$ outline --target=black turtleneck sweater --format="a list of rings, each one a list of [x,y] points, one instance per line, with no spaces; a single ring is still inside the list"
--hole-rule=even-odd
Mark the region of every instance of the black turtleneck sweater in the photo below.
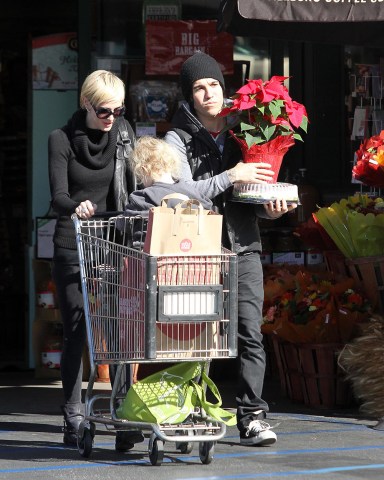
[[[114,162],[118,128],[118,123],[123,119],[116,119],[109,133],[98,130],[90,129],[85,125],[86,111],[78,110],[64,127],[53,131],[49,137],[49,176],[52,208],[59,215],[54,236],[54,243],[60,247],[76,249],[75,232],[73,223],[70,217],[81,202],[87,200],[96,204],[99,212],[114,210],[112,190],[115,161]]]

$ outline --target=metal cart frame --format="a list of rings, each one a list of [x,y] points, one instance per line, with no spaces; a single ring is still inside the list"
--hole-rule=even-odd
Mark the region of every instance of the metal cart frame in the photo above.
[[[78,448],[81,455],[87,457],[91,454],[97,422],[112,430],[139,430],[150,434],[148,450],[152,465],[160,465],[163,458],[164,442],[176,442],[176,447],[183,453],[190,453],[194,442],[199,442],[199,455],[202,463],[210,463],[213,457],[214,443],[225,435],[226,427],[224,423],[208,417],[202,409],[191,414],[186,421],[177,425],[134,422],[117,417],[117,405],[125,397],[120,390],[121,379],[127,364],[185,361],[201,361],[208,370],[210,359],[237,357],[237,255],[223,248],[221,255],[207,256],[151,256],[141,250],[142,241],[137,242],[137,232],[145,232],[147,219],[140,217],[126,217],[122,215],[82,220],[73,214],[78,250],[90,362],[90,377],[85,397],[85,418],[80,427],[78,437]],[[115,379],[110,396],[106,394],[92,394],[98,365],[102,363],[117,366]],[[96,409],[95,404],[101,400],[109,400],[109,409]]]

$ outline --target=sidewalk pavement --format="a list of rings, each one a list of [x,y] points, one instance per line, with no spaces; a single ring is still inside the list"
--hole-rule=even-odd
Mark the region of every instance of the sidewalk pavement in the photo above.
[[[61,381],[36,379],[32,371],[13,372],[0,372],[0,480],[69,479],[83,480],[110,479],[181,480],[198,479],[216,480],[274,478],[290,477],[295,480],[322,479],[376,479],[384,477],[384,431],[374,429],[377,420],[365,418],[359,411],[356,405],[349,409],[336,410],[314,409],[300,404],[296,404],[281,395],[279,381],[275,378],[266,378],[264,398],[270,403],[269,423],[273,426],[278,438],[277,444],[267,447],[245,447],[240,445],[236,427],[228,427],[225,437],[216,444],[212,464],[206,465],[201,464],[197,445],[190,454],[183,454],[168,442],[164,447],[164,458],[160,468],[152,467],[148,457],[148,438],[128,453],[122,454],[114,452],[114,434],[98,423],[91,458],[82,458],[76,448],[64,447],[62,443],[62,419],[59,407],[61,400]],[[226,408],[235,408],[233,381],[219,381],[218,385]],[[93,393],[108,392],[110,388],[109,384],[97,383]]]

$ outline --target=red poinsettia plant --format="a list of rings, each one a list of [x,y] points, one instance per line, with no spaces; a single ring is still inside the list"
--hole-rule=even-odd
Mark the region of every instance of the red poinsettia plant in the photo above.
[[[225,117],[231,117],[235,122],[229,122],[227,129],[233,129],[235,135],[248,149],[255,145],[262,145],[275,140],[276,147],[288,148],[297,140],[303,141],[297,130],[301,129],[306,133],[308,124],[308,117],[305,107],[291,98],[287,89],[283,83],[289,77],[273,76],[268,82],[261,79],[249,80],[230,99],[219,115]]]
[[[352,177],[368,186],[379,188],[384,187],[384,129],[379,135],[375,135],[363,141],[356,153],[356,163],[353,167],[352,172]]]

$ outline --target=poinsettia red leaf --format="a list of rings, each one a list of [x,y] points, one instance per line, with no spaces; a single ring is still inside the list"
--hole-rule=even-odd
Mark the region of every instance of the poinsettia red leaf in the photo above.
[[[281,83],[290,78],[291,77],[279,76],[272,76],[270,80],[271,81],[276,81]]]
[[[282,96],[283,100],[287,103],[292,101],[292,99],[287,88],[283,85],[282,88]]]
[[[292,103],[286,105],[286,110],[290,121],[294,127],[299,128],[302,122],[303,117],[307,115],[305,107],[301,104],[295,101],[290,102]]]
[[[247,110],[252,108],[256,105],[256,101],[248,96],[249,95],[243,95],[241,99],[238,106],[239,110]]]
[[[265,82],[262,88],[262,96],[261,100],[263,103],[267,103],[275,99],[287,99],[287,89],[279,82],[270,80],[272,81]],[[288,94],[289,100],[290,98]]]
[[[227,107],[225,108],[224,108],[219,112],[218,116],[220,117],[224,117],[228,115],[231,111],[231,108]]]
[[[248,83],[241,87],[236,93],[239,94],[245,94],[247,95],[252,94],[256,94],[260,89],[262,85],[262,80],[260,79],[256,79],[258,80],[249,80]]]
[[[291,130],[290,124],[289,123],[286,119],[282,118],[281,117],[277,118],[270,117],[270,121],[275,125],[287,126],[287,129]]]
[[[236,111],[240,109],[241,108],[239,108],[243,98],[243,96],[239,96],[233,101],[233,105],[230,107],[232,111]]]

